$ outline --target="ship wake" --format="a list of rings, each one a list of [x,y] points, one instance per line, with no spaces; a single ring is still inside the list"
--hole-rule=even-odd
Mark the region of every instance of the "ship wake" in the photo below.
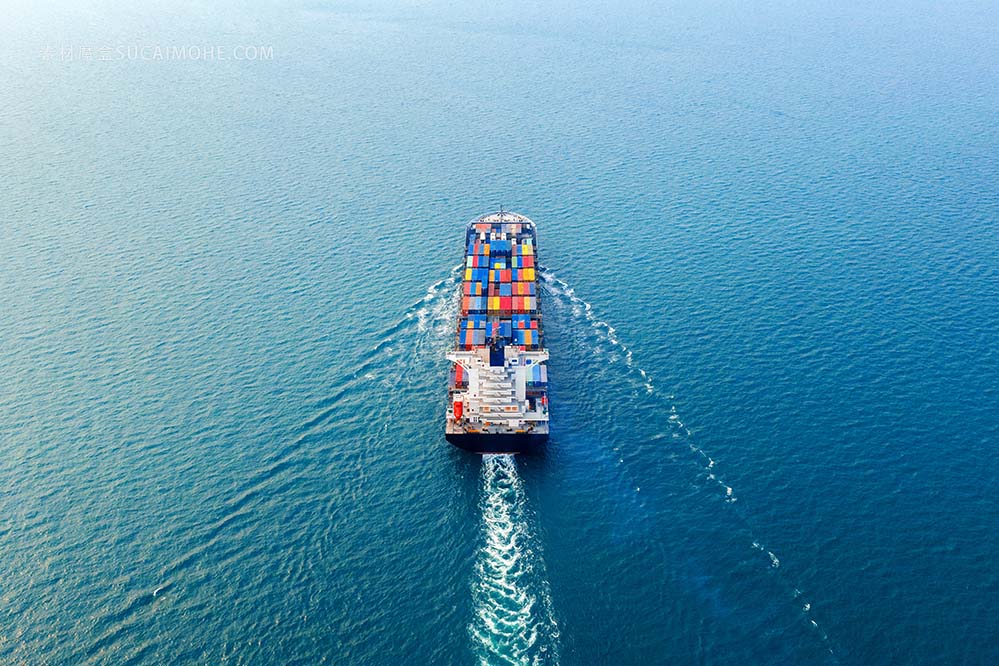
[[[540,549],[530,529],[523,487],[512,455],[485,455],[481,466],[481,542],[477,555],[472,589],[474,616],[469,628],[475,654],[482,666],[498,664],[523,665],[558,664],[557,644],[559,632],[553,613]]]
[[[653,441],[666,440],[683,446],[687,449],[703,480],[720,494],[725,504],[734,505],[737,499],[734,489],[724,479],[715,459],[696,443],[692,431],[681,418],[673,402],[674,396],[661,393],[649,373],[635,362],[634,354],[630,347],[620,339],[615,328],[609,323],[598,317],[593,306],[577,294],[572,286],[546,267],[540,267],[544,290],[558,307],[569,312],[577,322],[588,324],[583,330],[589,330],[591,337],[589,348],[594,355],[616,362],[622,363],[639,394],[645,394],[657,411],[666,415],[664,432],[652,437]],[[806,601],[798,585],[788,581],[785,585],[803,617],[820,636],[830,654],[835,656],[830,638],[813,617],[811,603]],[[732,509],[750,534],[752,550],[765,555],[767,568],[780,569],[780,558],[756,537],[752,519],[733,505]],[[619,465],[624,465],[624,457],[618,457]],[[635,483],[635,493],[640,487]]]

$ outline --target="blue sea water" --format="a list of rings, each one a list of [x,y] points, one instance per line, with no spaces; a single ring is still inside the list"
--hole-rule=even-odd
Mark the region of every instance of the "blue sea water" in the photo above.
[[[999,5],[993,2],[840,2],[492,3],[479,9],[446,2],[162,2],[13,0],[0,27],[0,658],[4,664],[993,664],[999,662],[999,501],[999,392]],[[543,457],[478,459],[448,447],[442,436],[446,363],[464,221],[502,206],[527,214],[539,224],[555,435]],[[227,59],[142,58],[138,48],[218,47]],[[273,57],[235,61],[234,48],[269,48]]]

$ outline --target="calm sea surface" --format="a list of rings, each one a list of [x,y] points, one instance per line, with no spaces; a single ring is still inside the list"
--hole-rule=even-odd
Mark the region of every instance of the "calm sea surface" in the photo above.
[[[844,664],[999,664],[999,230],[999,6],[994,2],[843,2],[491,3],[483,10],[446,2],[122,2],[13,0],[0,26],[0,658],[3,664]],[[452,449],[441,436],[447,364],[464,221],[502,206],[538,222],[555,433],[544,457],[479,459]]]

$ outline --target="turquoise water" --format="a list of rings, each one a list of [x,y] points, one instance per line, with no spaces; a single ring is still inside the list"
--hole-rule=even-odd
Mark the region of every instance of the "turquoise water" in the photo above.
[[[0,369],[0,661],[12,664],[924,664],[992,664],[999,661],[999,506],[991,493],[999,477],[999,355],[999,67],[995,3],[734,3],[492,5],[479,11],[445,3],[217,3],[17,2],[0,28]],[[554,419],[550,451],[541,458],[474,458],[448,447],[442,435],[447,349],[465,220],[502,205],[538,222]],[[190,45],[272,47],[270,60],[84,60],[80,48]]]

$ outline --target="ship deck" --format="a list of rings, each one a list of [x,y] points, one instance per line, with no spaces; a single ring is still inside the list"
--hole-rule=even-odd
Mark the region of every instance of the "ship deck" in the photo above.
[[[468,224],[460,312],[456,325],[454,350],[446,356],[455,363],[450,377],[446,435],[449,441],[465,448],[491,449],[485,442],[516,448],[529,441],[535,446],[548,436],[547,365],[548,354],[544,347],[543,320],[540,306],[536,257],[537,232],[533,221],[517,213],[501,212],[479,217]],[[473,440],[480,443],[468,447]]]

